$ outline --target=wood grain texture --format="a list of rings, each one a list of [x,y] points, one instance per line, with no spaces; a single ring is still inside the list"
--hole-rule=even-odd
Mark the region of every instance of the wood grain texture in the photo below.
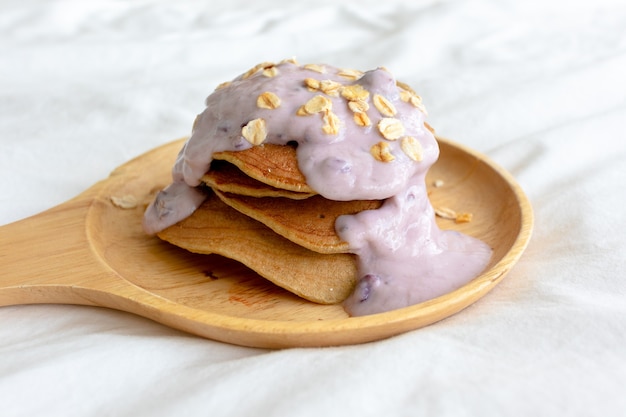
[[[429,172],[428,183],[442,179],[444,186],[429,189],[432,204],[474,214],[471,223],[456,224],[453,220],[437,219],[442,228],[459,230],[484,240],[494,248],[492,260],[483,274],[456,291],[417,305],[381,314],[349,318],[340,305],[318,305],[299,298],[271,284],[240,264],[216,255],[195,255],[144,234],[141,228],[143,210],[155,193],[170,181],[170,168],[182,144],[182,139],[157,148],[126,163],[112,172],[110,176],[71,200],[35,216],[0,227],[0,305],[43,303],[59,303],[100,306],[134,313],[172,327],[204,337],[240,345],[274,348],[354,344],[377,340],[428,325],[458,312],[483,296],[500,281],[520,257],[530,238],[533,220],[531,207],[525,195],[510,175],[482,155],[440,138],[441,157]],[[131,202],[129,196],[137,201],[136,207],[122,208],[112,202],[112,197]]]

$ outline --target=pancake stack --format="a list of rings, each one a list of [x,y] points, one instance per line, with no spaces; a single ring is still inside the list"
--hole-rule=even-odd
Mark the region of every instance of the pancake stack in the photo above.
[[[209,172],[201,179],[209,196],[191,216],[158,233],[159,238],[192,252],[203,254],[217,254],[239,261],[275,284],[305,299],[322,304],[340,303],[350,295],[356,283],[357,275],[356,257],[349,252],[348,244],[337,237],[334,226],[338,216],[381,207],[382,200],[333,201],[322,197],[309,187],[298,167],[295,147],[269,144],[265,144],[242,151],[227,151],[214,153]]]

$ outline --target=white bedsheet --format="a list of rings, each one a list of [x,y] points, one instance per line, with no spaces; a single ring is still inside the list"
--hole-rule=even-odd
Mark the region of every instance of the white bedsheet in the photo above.
[[[0,225],[28,217],[73,197],[130,158],[186,134],[212,88],[259,62],[296,56],[300,62],[320,62],[363,69],[384,65],[419,91],[430,111],[429,121],[439,133],[489,155],[516,177],[533,204],[536,219],[533,237],[522,259],[498,287],[467,310],[429,327],[383,341],[354,346],[273,351],[233,346],[189,335],[132,315],[100,308],[51,305],[0,307],[0,414],[4,416],[324,416],[369,415],[484,416],[626,416],[626,106],[626,5],[604,0],[577,2],[495,0],[397,1],[155,1],[2,0],[0,12]]]

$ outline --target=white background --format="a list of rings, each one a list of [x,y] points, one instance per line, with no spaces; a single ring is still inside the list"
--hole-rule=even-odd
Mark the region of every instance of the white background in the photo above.
[[[215,86],[259,62],[296,56],[300,62],[321,62],[364,70],[383,65],[422,94],[437,132],[487,154],[515,176],[532,201],[536,218],[533,238],[520,262],[493,292],[463,312],[434,325],[386,340],[358,346],[272,351],[233,346],[191,336],[130,314],[98,308],[48,305],[0,307],[0,415],[5,416],[198,416],[330,416],[369,415],[484,416],[626,415],[626,137],[626,7],[623,2],[489,1],[300,1],[88,1],[0,0],[0,225],[28,217],[73,197],[134,156],[189,133],[192,121]]]

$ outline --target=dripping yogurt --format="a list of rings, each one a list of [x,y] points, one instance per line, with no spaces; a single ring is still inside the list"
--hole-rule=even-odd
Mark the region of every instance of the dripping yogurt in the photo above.
[[[147,233],[156,233],[191,215],[206,197],[199,187],[202,176],[208,171],[214,152],[243,150],[265,143],[285,145],[296,141],[298,165],[309,186],[325,198],[332,200],[385,200],[381,208],[338,217],[335,226],[337,235],[349,244],[350,252],[356,254],[359,277],[354,293],[344,302],[344,307],[351,316],[374,314],[408,306],[445,294],[462,286],[478,275],[486,266],[491,256],[492,249],[480,240],[457,232],[438,229],[426,189],[426,173],[439,157],[438,143],[425,121],[426,113],[419,97],[407,86],[396,81],[388,70],[380,68],[365,72],[345,70],[328,65],[299,65],[293,61],[285,61],[278,64],[266,63],[258,65],[235,79],[218,87],[206,100],[206,108],[195,120],[191,136],[180,151],[172,171],[172,183],[158,194],[145,212],[143,226]]]

